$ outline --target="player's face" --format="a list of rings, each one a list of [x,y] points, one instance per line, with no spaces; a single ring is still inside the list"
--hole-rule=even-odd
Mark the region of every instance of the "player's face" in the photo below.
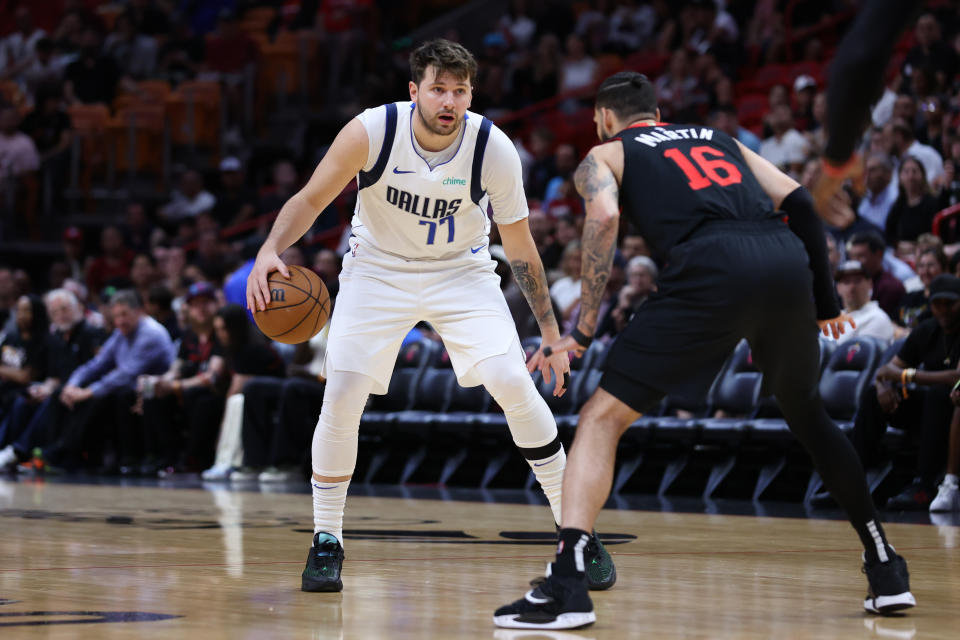
[[[443,72],[437,78],[435,66],[428,66],[420,85],[410,82],[410,97],[417,105],[417,111],[421,123],[430,133],[440,136],[450,136],[457,132],[465,113],[470,106],[472,98],[472,91],[469,78],[458,78],[448,72]]]

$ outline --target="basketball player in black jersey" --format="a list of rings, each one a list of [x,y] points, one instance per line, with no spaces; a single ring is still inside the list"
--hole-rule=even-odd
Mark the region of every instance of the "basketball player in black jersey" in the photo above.
[[[747,339],[768,391],[774,393],[790,428],[810,454],[821,477],[847,513],[865,548],[863,560],[870,588],[863,607],[874,613],[886,613],[914,606],[905,562],[887,542],[854,448],[827,415],[818,392],[819,363],[818,330],[837,336],[851,320],[838,309],[828,262],[823,228],[805,188],[722,132],[705,126],[661,124],[653,87],[644,75],[623,71],[605,80],[598,90],[594,117],[602,144],[593,148],[575,172],[575,185],[585,201],[587,213],[583,232],[582,305],[579,322],[570,335],[536,353],[529,366],[561,349],[581,355],[591,342],[616,246],[620,208],[653,249],[667,258],[658,286],[610,348],[599,388],[581,411],[576,436],[564,476],[562,518],[557,555],[546,580],[521,599],[496,611],[493,622],[503,627],[560,629],[586,626],[596,619],[585,585],[583,553],[596,518],[610,491],[618,440],[633,421],[667,395],[703,394],[741,337]]]

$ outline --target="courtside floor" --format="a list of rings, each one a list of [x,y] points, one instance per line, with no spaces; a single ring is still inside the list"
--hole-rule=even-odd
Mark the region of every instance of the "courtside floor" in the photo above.
[[[531,632],[495,630],[490,619],[494,608],[523,594],[552,552],[553,527],[548,508],[539,505],[352,495],[347,506],[345,588],[342,594],[310,594],[299,591],[299,578],[312,532],[310,497],[304,493],[168,488],[147,482],[141,486],[0,480],[0,638],[308,638],[355,639],[496,638],[536,639],[707,638],[960,638],[960,528],[953,524],[888,524],[891,540],[908,559],[918,607],[904,617],[876,618],[861,611],[866,582],[860,571],[858,541],[849,525],[839,520],[619,509],[604,511],[599,524],[619,569],[619,581],[611,591],[594,595],[599,623],[580,632]]]

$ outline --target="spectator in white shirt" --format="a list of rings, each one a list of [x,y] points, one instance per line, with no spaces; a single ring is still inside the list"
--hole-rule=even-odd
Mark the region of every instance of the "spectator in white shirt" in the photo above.
[[[793,117],[790,107],[784,104],[776,106],[771,114],[770,123],[773,130],[773,135],[762,142],[760,149],[760,155],[778,167],[794,175],[799,175],[808,152],[809,144],[806,138],[793,128]]]
[[[843,304],[843,311],[851,317],[857,326],[852,329],[848,326],[845,332],[836,340],[839,344],[853,338],[867,336],[878,340],[885,346],[893,341],[895,329],[892,319],[879,307],[878,302],[870,300],[872,293],[872,281],[867,275],[861,263],[854,260],[843,262],[837,269],[835,276],[837,284],[837,289]]]
[[[560,91],[564,92],[588,86],[593,83],[597,65],[593,57],[587,55],[584,42],[577,34],[570,34],[566,41],[566,55],[562,64],[561,73],[561,82]]]
[[[932,147],[919,143],[915,138],[914,128],[904,119],[895,119],[892,124],[892,140],[894,152],[901,161],[909,156],[915,157],[923,164],[928,184],[932,183],[940,178],[943,173],[943,162],[939,153]]]
[[[892,206],[899,195],[898,182],[893,179],[894,171],[894,164],[892,159],[889,155],[881,153],[872,153],[866,158],[865,177],[866,192],[858,208],[859,216],[881,229],[885,229],[887,217]]]
[[[574,241],[569,243],[563,251],[561,265],[565,276],[554,282],[550,289],[551,296],[561,311],[562,318],[566,320],[577,306],[581,295],[581,284],[580,280],[581,268],[581,250],[579,242]]]
[[[15,15],[16,30],[4,39],[0,45],[0,68],[18,66],[33,56],[36,43],[47,34],[41,29],[35,28],[30,10],[25,6],[21,6],[16,10]]]
[[[215,197],[205,189],[201,175],[196,170],[187,170],[181,176],[178,188],[173,194],[171,201],[159,210],[160,216],[169,222],[173,222],[188,218],[194,218],[201,213],[211,211],[216,203]]]
[[[39,155],[34,142],[30,137],[19,131],[20,118],[16,107],[9,105],[0,107],[0,179],[10,176],[18,177],[25,173],[37,170],[39,166]]]

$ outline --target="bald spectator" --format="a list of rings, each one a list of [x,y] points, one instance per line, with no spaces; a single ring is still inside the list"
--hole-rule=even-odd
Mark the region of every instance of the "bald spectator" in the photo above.
[[[902,161],[907,157],[912,156],[916,158],[923,164],[928,182],[938,181],[943,172],[943,160],[937,151],[931,147],[920,143],[915,137],[915,130],[912,124],[901,118],[892,120],[892,145],[894,154]]]
[[[884,269],[884,257],[885,245],[882,237],[879,232],[862,232],[854,235],[847,244],[847,255],[849,259],[859,262],[862,266],[864,271],[873,282],[871,299],[876,300],[883,311],[890,317],[896,317],[900,303],[906,292],[904,287],[900,280]]]
[[[790,107],[785,104],[774,107],[770,117],[770,124],[773,131],[773,135],[762,142],[760,150],[760,155],[781,169],[795,175],[799,175],[807,154],[809,145],[805,137],[793,127],[793,117]]]
[[[885,228],[888,215],[899,194],[898,181],[894,179],[894,165],[890,156],[882,153],[872,153],[866,158],[865,175],[865,181],[866,191],[858,207],[858,212],[861,217],[881,229]]]

